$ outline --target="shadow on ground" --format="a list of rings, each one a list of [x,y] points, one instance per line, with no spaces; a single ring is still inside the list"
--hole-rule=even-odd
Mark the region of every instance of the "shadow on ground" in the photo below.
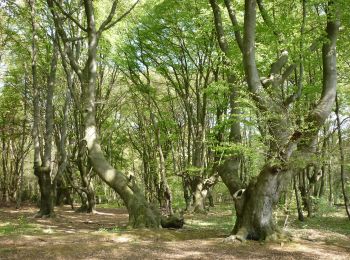
[[[182,230],[125,230],[128,218],[127,212],[122,209],[98,209],[98,213],[93,215],[74,212],[66,207],[56,209],[57,217],[53,219],[34,219],[35,208],[28,207],[18,211],[12,208],[0,208],[0,259],[350,259],[350,240],[349,236],[331,231],[293,227],[288,230],[295,234],[293,242],[279,243],[262,243],[251,241],[244,243],[224,243],[222,239],[228,235],[232,220],[232,213],[226,210],[201,216],[187,216],[187,223]]]

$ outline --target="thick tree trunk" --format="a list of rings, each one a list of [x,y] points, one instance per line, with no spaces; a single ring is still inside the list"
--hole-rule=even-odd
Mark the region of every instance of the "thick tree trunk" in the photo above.
[[[261,81],[256,64],[255,53],[256,9],[256,0],[245,0],[243,51],[243,62],[249,90],[259,109],[263,112],[272,112],[273,116],[267,121],[270,133],[274,138],[271,147],[270,158],[274,158],[274,165],[266,164],[255,182],[251,182],[245,192],[236,192],[234,196],[237,215],[237,219],[233,233],[237,235],[234,237],[243,240],[248,238],[255,239],[264,239],[276,231],[272,215],[273,209],[277,202],[284,187],[290,180],[292,175],[288,163],[299,142],[303,155],[307,156],[312,153],[308,148],[312,147],[312,142],[329,115],[333,106],[336,89],[336,42],[339,24],[334,20],[335,16],[333,8],[329,8],[327,15],[327,25],[326,30],[328,41],[323,44],[322,52],[323,66],[323,88],[321,98],[316,107],[307,117],[308,127],[302,131],[291,132],[291,123],[288,116],[288,108],[289,102],[282,101],[282,105],[273,101],[271,94],[264,91],[264,87],[271,85],[275,88],[281,85],[293,69],[293,64],[281,75],[282,81],[278,81],[274,76],[278,75],[288,60],[288,52],[283,52],[281,56],[271,67],[270,78]],[[333,2],[329,2],[330,7]]]
[[[291,172],[286,170],[282,170],[274,166],[266,164],[255,182],[253,180],[248,186],[246,190],[239,190],[234,196],[237,219],[232,233],[240,240],[250,239],[259,240],[263,240],[274,233],[277,229],[272,213],[280,197],[281,192],[289,181],[291,176]]]
[[[39,167],[35,169],[34,170],[35,174],[38,178],[39,187],[40,191],[40,207],[39,211],[36,215],[36,217],[51,217],[55,215],[54,212],[54,199],[53,188],[51,180],[51,171],[49,167]]]
[[[31,12],[32,32],[32,75],[33,97],[33,108],[34,110],[33,130],[32,134],[34,143],[34,173],[38,178],[41,198],[40,199],[40,209],[36,216],[40,217],[44,216],[49,217],[54,215],[54,210],[51,174],[51,150],[52,146],[53,120],[53,107],[52,103],[56,72],[58,51],[56,45],[54,44],[53,56],[52,56],[47,88],[46,106],[45,115],[45,125],[46,129],[45,136],[45,141],[44,154],[40,154],[40,147],[42,147],[42,141],[39,137],[40,114],[39,99],[39,90],[37,80],[37,36],[38,24],[36,20],[36,0],[30,0],[29,4]],[[41,160],[41,166],[39,165]]]

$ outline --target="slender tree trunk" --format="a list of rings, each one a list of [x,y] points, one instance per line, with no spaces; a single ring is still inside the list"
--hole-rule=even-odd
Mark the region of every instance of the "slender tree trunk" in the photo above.
[[[24,118],[22,124],[22,130],[21,149],[21,153],[20,172],[19,185],[19,189],[17,193],[16,208],[20,208],[21,207],[23,188],[24,190],[24,166],[26,154],[25,150],[26,136],[27,118],[26,120],[27,114],[27,86],[28,82],[27,69],[26,71],[25,77],[24,92],[24,100],[23,98],[24,106]]]
[[[329,187],[329,191],[328,200],[329,206],[333,206],[334,202],[333,185],[333,181],[331,169],[331,165],[329,164],[327,168],[328,181]]]
[[[167,216],[168,215],[173,215],[172,202],[172,194],[169,186],[167,180],[166,173],[165,160],[161,143],[161,139],[159,126],[158,123],[155,118],[154,113],[153,115],[152,111],[150,117],[153,125],[156,137],[157,148],[158,150],[159,159],[160,183],[160,192],[159,196],[160,196],[161,205],[160,206],[165,208]],[[151,109],[150,105],[149,104],[149,109]]]
[[[350,221],[350,205],[348,196],[346,192],[346,187],[345,166],[345,158],[343,145],[343,141],[341,129],[341,125],[339,115],[339,102],[338,95],[336,95],[336,107],[335,111],[336,113],[336,117],[338,136],[338,141],[340,157],[340,165],[341,183],[343,196],[345,209],[348,217]]]
[[[304,221],[303,211],[302,210],[300,201],[297,187],[296,180],[296,176],[294,176],[293,181],[293,187],[295,194],[296,201],[297,205],[298,217],[299,221]]]

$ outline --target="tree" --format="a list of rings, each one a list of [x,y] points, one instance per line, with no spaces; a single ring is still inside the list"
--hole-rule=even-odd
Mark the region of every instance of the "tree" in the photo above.
[[[284,99],[277,94],[280,88],[294,69],[294,65],[290,65],[284,71],[282,70],[288,61],[288,51],[283,51],[279,58],[271,66],[269,77],[261,79],[257,67],[255,53],[256,21],[256,3],[258,2],[261,14],[266,23],[270,23],[261,0],[246,0],[244,11],[243,41],[239,36],[239,32],[235,33],[237,43],[242,47],[243,64],[249,91],[259,110],[263,113],[269,113],[266,123],[270,134],[273,138],[270,146],[269,157],[267,162],[256,179],[251,181],[246,189],[241,191],[236,198],[235,203],[237,218],[233,231],[234,237],[240,240],[249,239],[265,239],[277,231],[272,215],[273,209],[279,199],[281,192],[290,181],[294,171],[292,166],[296,156],[295,151],[298,145],[301,156],[309,156],[313,140],[329,115],[333,107],[336,89],[336,54],[335,49],[339,24],[336,18],[335,6],[332,2],[328,2],[326,31],[327,39],[322,46],[323,74],[323,84],[321,97],[315,108],[306,117],[306,126],[300,130],[293,130],[293,123],[289,115],[290,106],[296,99]],[[232,7],[229,3],[226,7],[231,17],[235,17]],[[231,19],[232,25],[237,27],[237,19]]]
[[[97,30],[95,20],[93,1],[89,0],[83,0],[86,22],[86,28],[77,21],[71,17],[68,17],[86,33],[88,46],[87,55],[87,59],[82,70],[71,55],[72,51],[67,42],[68,38],[62,26],[62,13],[57,13],[56,8],[57,6],[62,12],[63,8],[59,2],[48,0],[47,2],[54,19],[56,29],[59,33],[69,60],[70,64],[78,76],[81,85],[83,96],[82,102],[84,106],[83,118],[84,117],[85,138],[89,159],[93,168],[100,177],[111,187],[118,193],[123,200],[129,212],[129,225],[133,227],[158,227],[160,223],[159,215],[148,203],[140,190],[132,178],[130,178],[113,168],[106,159],[104,155],[100,144],[98,140],[96,121],[96,88],[97,66],[97,47],[103,31],[112,27],[133,9],[137,2],[125,13],[118,18],[113,20],[118,1],[113,2],[110,13],[106,19]],[[63,14],[68,15],[64,11]]]

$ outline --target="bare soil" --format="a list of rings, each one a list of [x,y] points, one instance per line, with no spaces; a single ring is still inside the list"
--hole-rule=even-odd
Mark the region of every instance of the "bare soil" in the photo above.
[[[34,218],[36,208],[27,206],[20,210],[10,207],[0,209],[0,259],[299,259],[350,259],[350,239],[348,235],[330,231],[306,228],[299,229],[294,227],[287,230],[293,235],[292,242],[278,242],[262,243],[255,241],[249,241],[245,243],[224,243],[224,239],[230,231],[207,225],[201,216],[187,216],[187,223],[182,230],[129,230],[125,228],[128,220],[128,215],[125,209],[98,209],[97,214],[90,214],[76,213],[67,207],[56,208],[56,217],[51,219],[40,219]],[[195,222],[199,226],[192,226]],[[223,215],[228,213],[223,211]]]

